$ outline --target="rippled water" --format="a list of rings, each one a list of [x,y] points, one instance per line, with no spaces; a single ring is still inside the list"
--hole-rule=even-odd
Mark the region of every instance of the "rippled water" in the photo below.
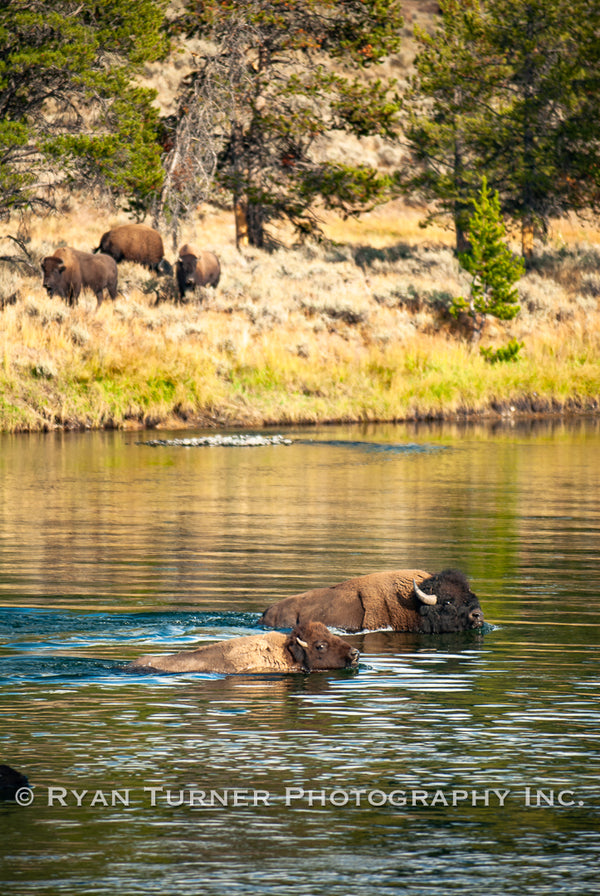
[[[600,844],[599,754],[600,426],[593,421],[574,425],[540,424],[516,429],[369,427],[284,432],[292,443],[256,447],[147,445],[143,435],[123,433],[0,437],[0,759],[25,773],[33,786],[33,804],[0,803],[0,881],[9,893],[329,894],[488,892],[494,894],[595,894]],[[360,669],[303,676],[129,676],[122,666],[140,653],[179,650],[201,641],[257,632],[259,615],[268,604],[290,593],[370,571],[403,566],[465,569],[488,619],[484,632],[438,637],[379,632],[347,636],[361,651]]]

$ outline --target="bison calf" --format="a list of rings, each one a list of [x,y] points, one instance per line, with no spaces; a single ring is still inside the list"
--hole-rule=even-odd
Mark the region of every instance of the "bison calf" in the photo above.
[[[98,308],[102,302],[105,289],[113,301],[116,297],[118,273],[115,260],[105,254],[95,255],[66,247],[57,249],[53,255],[44,258],[41,265],[43,272],[43,285],[50,297],[56,294],[73,306],[80,295],[82,289],[90,289],[96,295]]]
[[[424,571],[412,569],[380,572],[348,580],[331,587],[314,589],[283,599],[266,610],[259,621],[267,627],[281,628],[295,625],[309,619],[350,632],[391,628],[396,631],[435,633],[457,632],[482,627],[484,618],[477,596],[471,591],[464,573],[457,570],[446,570],[434,576]]]
[[[102,235],[99,247],[93,251],[110,255],[118,263],[124,260],[138,263],[158,273],[162,273],[164,269],[164,250],[162,236],[154,229],[144,224],[124,224],[111,229]]]
[[[313,671],[353,667],[357,666],[359,654],[358,650],[332,633],[322,623],[308,622],[295,627],[291,633],[270,632],[234,638],[171,655],[146,655],[139,658],[126,667],[127,671],[202,672],[212,672],[224,674],[257,673],[308,673]]]
[[[176,265],[176,277],[181,301],[187,289],[194,289],[198,286],[210,286],[215,287],[219,284],[221,270],[219,261],[216,255],[209,251],[202,250],[198,251],[188,244],[181,247]]]

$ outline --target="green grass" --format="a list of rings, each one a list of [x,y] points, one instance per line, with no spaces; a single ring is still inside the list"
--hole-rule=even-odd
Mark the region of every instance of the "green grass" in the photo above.
[[[279,365],[273,357],[264,367],[259,359],[214,375],[209,383],[195,364],[176,355],[148,373],[146,364],[140,372],[116,370],[114,364],[102,374],[95,358],[93,375],[70,376],[61,368],[51,380],[29,372],[2,383],[0,426],[4,431],[35,430],[55,425],[81,427],[125,426],[134,421],[142,425],[177,418],[209,421],[216,419],[245,425],[331,421],[370,421],[489,412],[494,405],[517,403],[521,406],[533,396],[539,405],[577,401],[590,408],[600,393],[600,363],[597,359],[576,363],[538,363],[534,357],[508,364],[487,365],[480,357],[450,345],[443,351],[436,345],[404,357],[396,348],[365,357],[318,364],[302,358],[283,358]]]
[[[463,290],[454,254],[444,245],[424,246],[404,241],[379,249],[340,243],[335,253],[325,246],[255,253],[243,261],[232,245],[220,247],[223,275],[218,290],[184,306],[155,302],[144,290],[145,272],[135,266],[120,269],[125,294],[96,312],[94,299],[85,295],[73,309],[44,295],[39,277],[23,277],[17,302],[0,308],[0,431],[32,431],[45,429],[220,424],[250,426],[347,421],[384,421],[494,414],[596,410],[600,393],[600,315],[593,276],[598,252],[575,247],[568,251],[545,249],[538,265],[522,281],[522,313],[510,324],[489,323],[481,343],[494,349],[516,338],[524,344],[516,362],[489,364],[447,313],[448,298]]]

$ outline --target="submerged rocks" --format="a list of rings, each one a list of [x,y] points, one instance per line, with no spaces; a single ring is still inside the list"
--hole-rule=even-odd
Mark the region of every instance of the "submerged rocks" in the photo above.
[[[270,436],[247,434],[234,434],[232,435],[220,435],[190,438],[174,439],[156,439],[140,442],[139,444],[155,447],[167,446],[186,447],[260,447],[276,445],[292,445],[292,440],[279,435]]]

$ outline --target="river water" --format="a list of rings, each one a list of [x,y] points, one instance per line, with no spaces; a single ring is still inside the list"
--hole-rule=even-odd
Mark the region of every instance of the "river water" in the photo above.
[[[0,802],[0,883],[10,894],[301,894],[305,896],[364,894],[597,894],[600,847],[599,737],[600,733],[600,423],[593,420],[499,427],[407,426],[338,427],[281,431],[291,443],[256,447],[148,445],[153,433],[96,433],[0,437],[0,759],[29,776],[30,805]],[[465,570],[487,616],[484,632],[428,637],[383,631],[346,637],[362,651],[359,669],[302,676],[128,675],[122,665],[142,653],[176,651],[203,641],[257,632],[261,610],[288,594],[376,570],[414,566],[436,572],[451,565]]]

